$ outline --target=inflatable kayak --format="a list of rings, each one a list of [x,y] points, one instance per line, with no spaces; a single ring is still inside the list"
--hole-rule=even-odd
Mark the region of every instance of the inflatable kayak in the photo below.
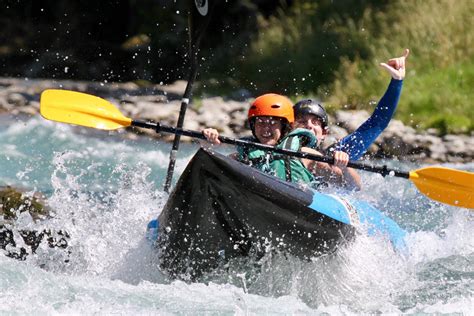
[[[310,258],[335,251],[343,244],[353,239],[358,228],[362,227],[370,234],[381,234],[390,240],[396,249],[403,249],[405,232],[394,221],[366,202],[353,200],[347,197],[320,193],[310,188],[286,182],[215,152],[208,150],[200,149],[191,160],[178,181],[158,219],[149,223],[147,231],[148,238],[154,241],[160,254],[160,267],[174,278],[183,275],[194,278],[217,267],[220,262],[236,257],[264,253],[270,249],[287,252],[301,258]]]

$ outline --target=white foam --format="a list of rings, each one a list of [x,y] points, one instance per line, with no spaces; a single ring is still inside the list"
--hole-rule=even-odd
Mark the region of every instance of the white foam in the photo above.
[[[209,277],[207,283],[189,284],[181,282],[170,282],[158,271],[155,252],[144,240],[146,223],[158,215],[167,198],[160,185],[168,164],[170,145],[152,141],[122,141],[104,136],[86,137],[70,126],[35,119],[22,123],[14,123],[0,134],[8,155],[18,159],[9,165],[13,174],[3,171],[1,181],[16,181],[27,186],[33,184],[40,190],[49,185],[53,189],[49,203],[55,213],[52,219],[36,224],[24,215],[19,222],[25,228],[62,228],[70,234],[70,255],[61,250],[51,249],[44,243],[23,263],[0,255],[0,313],[14,311],[21,314],[111,314],[119,312],[127,314],[225,313],[234,314],[339,314],[424,312],[435,313],[471,312],[474,300],[469,291],[474,281],[466,264],[474,251],[472,211],[441,205],[419,194],[412,184],[407,180],[363,173],[365,190],[356,196],[367,199],[410,231],[407,241],[411,252],[406,257],[395,253],[387,241],[373,237],[360,236],[352,243],[334,255],[316,258],[309,262],[286,256],[273,254],[259,262],[230,263],[226,273]],[[175,180],[188,163],[193,149],[180,150]],[[30,156],[32,161],[24,163]]]

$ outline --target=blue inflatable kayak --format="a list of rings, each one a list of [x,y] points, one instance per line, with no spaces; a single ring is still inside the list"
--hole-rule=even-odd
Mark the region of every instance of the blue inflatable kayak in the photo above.
[[[148,224],[147,235],[158,248],[161,268],[172,277],[196,278],[218,266],[220,262],[239,256],[260,255],[271,249],[285,252],[301,258],[310,258],[335,251],[343,244],[351,241],[360,227],[369,233],[386,236],[396,249],[403,249],[405,232],[391,219],[368,203],[341,196],[321,193],[311,189],[283,181],[213,151],[200,149],[192,159],[178,181],[159,217]]]

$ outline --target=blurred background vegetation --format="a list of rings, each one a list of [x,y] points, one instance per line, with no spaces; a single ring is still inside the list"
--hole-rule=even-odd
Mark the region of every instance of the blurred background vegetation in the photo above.
[[[442,133],[466,133],[474,130],[474,89],[474,1],[470,0],[317,0],[235,0],[216,2],[212,18],[201,44],[198,94],[229,94],[240,89],[247,89],[254,95],[269,91],[287,94],[295,100],[305,95],[321,99],[333,110],[343,107],[353,109],[371,109],[384,92],[390,76],[379,67],[379,63],[400,55],[406,47],[411,49],[407,74],[397,116],[406,123],[420,129],[435,127]],[[3,0],[0,5],[0,76],[91,80],[108,82],[117,81],[135,81],[143,83],[167,83],[187,78],[188,12],[193,9],[193,1],[155,0],[103,0],[94,2],[83,0]]]

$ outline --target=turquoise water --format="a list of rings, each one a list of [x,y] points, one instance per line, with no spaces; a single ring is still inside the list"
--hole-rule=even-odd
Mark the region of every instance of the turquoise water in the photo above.
[[[37,252],[21,262],[0,255],[0,313],[37,314],[229,314],[286,314],[423,313],[470,313],[474,308],[474,217],[472,211],[438,204],[419,194],[409,181],[396,178],[385,179],[375,174],[363,173],[364,191],[358,196],[374,204],[408,230],[409,255],[401,255],[394,252],[385,240],[361,236],[353,243],[336,254],[305,262],[289,257],[273,255],[258,262],[231,262],[227,272],[210,275],[206,282],[189,284],[181,281],[169,281],[160,274],[155,265],[156,256],[144,239],[146,223],[158,215],[167,198],[162,188],[168,163],[169,144],[150,139],[126,140],[121,133],[102,132],[45,121],[41,118],[18,118],[0,115],[0,185],[11,185],[24,188],[27,192],[40,191],[46,195],[54,217],[42,223],[35,223],[26,216],[20,216],[19,228],[39,229],[48,228],[66,229],[70,234],[70,254],[41,245]],[[179,151],[175,181],[197,148],[196,144],[184,144]],[[408,170],[422,166],[388,162],[395,167]],[[474,164],[448,166],[474,171]],[[224,152],[232,149],[223,147]]]

